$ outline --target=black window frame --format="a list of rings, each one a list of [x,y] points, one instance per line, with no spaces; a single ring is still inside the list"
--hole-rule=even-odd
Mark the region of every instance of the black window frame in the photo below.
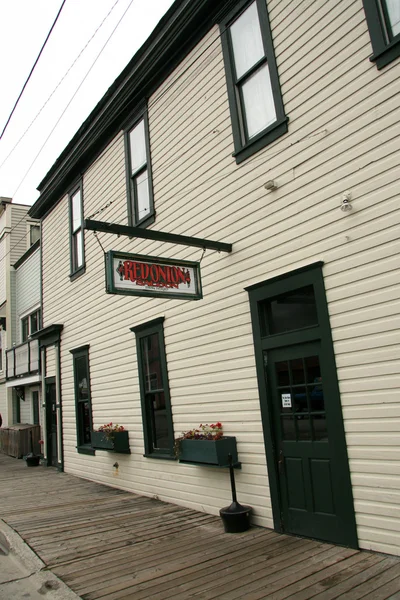
[[[130,226],[146,227],[155,222],[154,196],[153,188],[150,143],[148,116],[147,108],[144,108],[131,119],[124,128],[125,159],[127,196],[128,206],[128,222]],[[143,120],[144,124],[145,143],[146,155],[146,164],[141,166],[139,169],[132,173],[131,168],[131,159],[130,132]],[[149,214],[145,217],[141,219],[138,218],[138,211],[137,198],[134,184],[134,180],[142,174],[147,169],[148,175],[149,205]]]
[[[87,444],[83,440],[83,423],[80,422],[80,412],[79,403],[89,402],[89,409],[90,431],[93,431],[93,420],[91,396],[90,371],[89,352],[90,345],[85,345],[70,351],[73,359],[74,393],[75,403],[75,414],[76,426],[77,444],[76,448],[78,453],[94,455],[95,451],[91,445],[91,440]],[[85,358],[85,365],[87,378],[88,392],[88,398],[80,400],[79,395],[77,373],[77,359],[81,359],[82,357]]]
[[[169,384],[163,324],[165,318],[162,317],[132,328],[131,331],[135,333],[136,341],[137,357],[142,415],[142,419],[144,439],[145,457],[167,459],[175,460],[174,443],[174,435],[171,402]],[[161,373],[163,386],[162,387],[165,396],[166,416],[168,429],[169,449],[162,449],[154,448],[154,442],[152,430],[152,419],[151,414],[152,406],[147,397],[151,393],[147,393],[145,383],[144,358],[142,352],[142,340],[155,334],[158,335],[160,358]]]
[[[30,246],[31,246],[37,242],[40,238],[41,237],[40,224],[38,224],[30,223],[29,228],[29,232]]]
[[[37,332],[41,327],[41,309],[39,306],[38,308],[21,318],[21,342],[23,343],[27,342],[32,334]],[[36,328],[32,328],[32,318],[36,315]]]
[[[68,194],[69,208],[69,222],[70,244],[70,280],[72,281],[84,273],[86,268],[85,261],[85,253],[84,232],[83,223],[84,219],[83,208],[83,182],[79,180],[70,190]],[[80,193],[81,222],[79,227],[73,230],[73,197],[79,192]],[[80,231],[82,234],[81,248],[82,254],[82,265],[77,265],[76,237]]]
[[[363,4],[370,36],[373,53],[370,57],[370,61],[375,63],[379,71],[400,56],[400,33],[392,38],[387,20],[385,0],[363,0]]]
[[[285,114],[270,25],[266,0],[240,0],[231,11],[220,20],[220,27],[229,105],[230,109],[234,144],[234,156],[237,164],[242,162],[280,137],[288,131],[288,118]],[[245,140],[244,111],[240,99],[239,87],[245,78],[247,79],[259,69],[262,64],[268,64],[276,115],[276,121],[252,138]],[[254,1],[257,7],[261,32],[264,48],[264,57],[252,66],[250,70],[236,81],[233,51],[229,29],[233,23]]]

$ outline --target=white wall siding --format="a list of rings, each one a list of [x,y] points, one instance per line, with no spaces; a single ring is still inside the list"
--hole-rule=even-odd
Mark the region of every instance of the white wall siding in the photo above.
[[[55,377],[56,375],[56,350],[55,346],[49,346],[47,347],[46,348],[46,365],[45,376],[48,377]]]
[[[36,309],[40,302],[40,249],[38,248],[32,255],[28,257],[16,271],[15,275],[16,281],[16,331],[17,333],[16,338],[18,344],[21,340],[21,329],[20,324],[21,316]]]
[[[10,261],[12,266],[24,253],[27,249],[27,233],[26,216],[30,206],[19,205],[17,204],[13,204],[6,208],[8,211],[12,207],[11,220],[11,225],[12,229],[11,236]]]
[[[66,470],[133,491],[214,513],[231,500],[228,474],[143,457],[143,434],[134,336],[129,327],[163,316],[175,435],[202,422],[222,421],[227,435],[236,435],[242,468],[236,475],[239,500],[254,507],[255,523],[272,527],[272,515],[263,439],[248,297],[244,287],[322,260],[343,407],[360,547],[399,554],[400,544],[395,522],[400,510],[400,471],[399,438],[400,415],[398,330],[400,311],[399,232],[400,211],[398,203],[400,108],[396,95],[400,90],[400,80],[396,63],[379,72],[369,60],[371,49],[361,2],[301,3],[275,0],[268,3],[285,108],[290,120],[288,133],[238,166],[232,157],[233,145],[219,32],[216,26],[149,100],[149,117],[156,217],[155,229],[234,243],[232,255],[207,251],[201,264],[204,299],[198,302],[105,295],[104,287],[104,255],[92,232],[85,232],[86,274],[71,282],[69,276],[68,202],[66,196],[44,221],[43,242],[44,325],[64,323],[61,341],[62,398]],[[90,344],[90,368],[94,426],[110,421],[121,423],[130,433],[132,456],[118,456],[118,475],[112,467],[114,459],[105,452],[94,457],[77,454],[71,349]],[[126,192],[123,136],[121,132],[84,175],[84,213],[87,217],[112,200],[113,204],[101,214],[101,220],[127,224]],[[202,250],[99,233],[103,248],[199,261]],[[353,210],[347,215],[340,210],[342,193],[351,191]],[[269,193],[263,186],[269,178],[278,182],[278,189]],[[57,285],[53,284],[57,264]]]

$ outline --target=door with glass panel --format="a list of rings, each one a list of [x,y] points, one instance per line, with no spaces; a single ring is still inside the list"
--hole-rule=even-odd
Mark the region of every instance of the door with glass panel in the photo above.
[[[321,346],[318,341],[289,347],[281,348],[265,352],[266,371],[275,432],[282,519],[285,530],[292,533],[341,543],[340,519],[336,518],[340,505],[341,486],[340,473],[335,466],[335,457],[332,451],[336,435],[329,436],[327,415],[330,403],[335,402],[325,384],[323,359],[321,360]]]
[[[316,268],[308,273],[275,280],[263,288],[258,285],[250,295],[261,405],[275,527],[280,531],[357,547],[357,538],[350,476],[337,376],[324,289],[320,270]]]

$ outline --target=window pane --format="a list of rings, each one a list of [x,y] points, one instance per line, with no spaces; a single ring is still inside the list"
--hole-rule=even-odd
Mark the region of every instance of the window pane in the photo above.
[[[24,342],[28,340],[29,330],[29,322],[28,317],[24,317],[21,322],[22,328],[22,342]]]
[[[386,5],[390,23],[391,32],[394,37],[400,33],[400,4],[399,0],[386,0]]]
[[[264,56],[264,51],[260,28],[256,3],[253,2],[232,25],[230,28],[234,58],[236,73],[238,79],[244,74],[259,60]]]
[[[75,358],[75,375],[76,379],[77,399],[79,401],[86,400],[89,395],[88,385],[87,362],[85,356]]]
[[[82,234],[82,230],[79,230],[74,236],[73,238],[74,242],[74,257],[75,261],[74,268],[75,270],[83,265],[83,253]]]
[[[39,328],[39,311],[37,311],[31,315],[30,318],[30,334],[35,333]]]
[[[163,392],[159,393],[147,395],[147,401],[150,407],[152,423],[152,427],[153,449],[160,449],[169,450],[169,437],[167,415],[165,400],[165,396]]]
[[[137,201],[138,221],[144,218],[150,214],[150,203],[149,186],[148,173],[147,169],[135,179],[136,187]]]
[[[252,138],[276,121],[276,114],[273,96],[268,65],[264,64],[261,68],[256,71],[242,86],[242,90],[248,138]]]
[[[156,333],[142,339],[142,349],[144,360],[144,366],[143,364],[145,378],[146,392],[148,392],[157,389],[159,390],[163,388],[162,382],[161,367],[159,351],[158,334]]]
[[[30,228],[30,245],[33,245],[36,241],[40,239],[40,226],[38,225],[31,225]]]
[[[81,225],[81,193],[79,189],[72,197],[72,231],[75,232]]]
[[[271,334],[275,334],[311,326],[318,324],[318,319],[313,287],[314,286],[310,285],[280,296],[268,303],[267,308],[268,321]]]
[[[144,125],[144,120],[141,120],[129,134],[131,163],[132,174],[137,171],[147,163],[146,157],[145,132]]]
[[[78,415],[79,423],[81,438],[79,441],[80,444],[91,444],[91,426],[90,407],[89,402],[80,402],[78,406]]]

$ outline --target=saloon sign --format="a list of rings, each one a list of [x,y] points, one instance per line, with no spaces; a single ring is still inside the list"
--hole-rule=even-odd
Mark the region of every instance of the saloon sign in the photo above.
[[[106,289],[109,294],[120,294],[187,299],[198,299],[202,297],[199,263],[124,253],[113,251],[109,251],[106,256]]]

